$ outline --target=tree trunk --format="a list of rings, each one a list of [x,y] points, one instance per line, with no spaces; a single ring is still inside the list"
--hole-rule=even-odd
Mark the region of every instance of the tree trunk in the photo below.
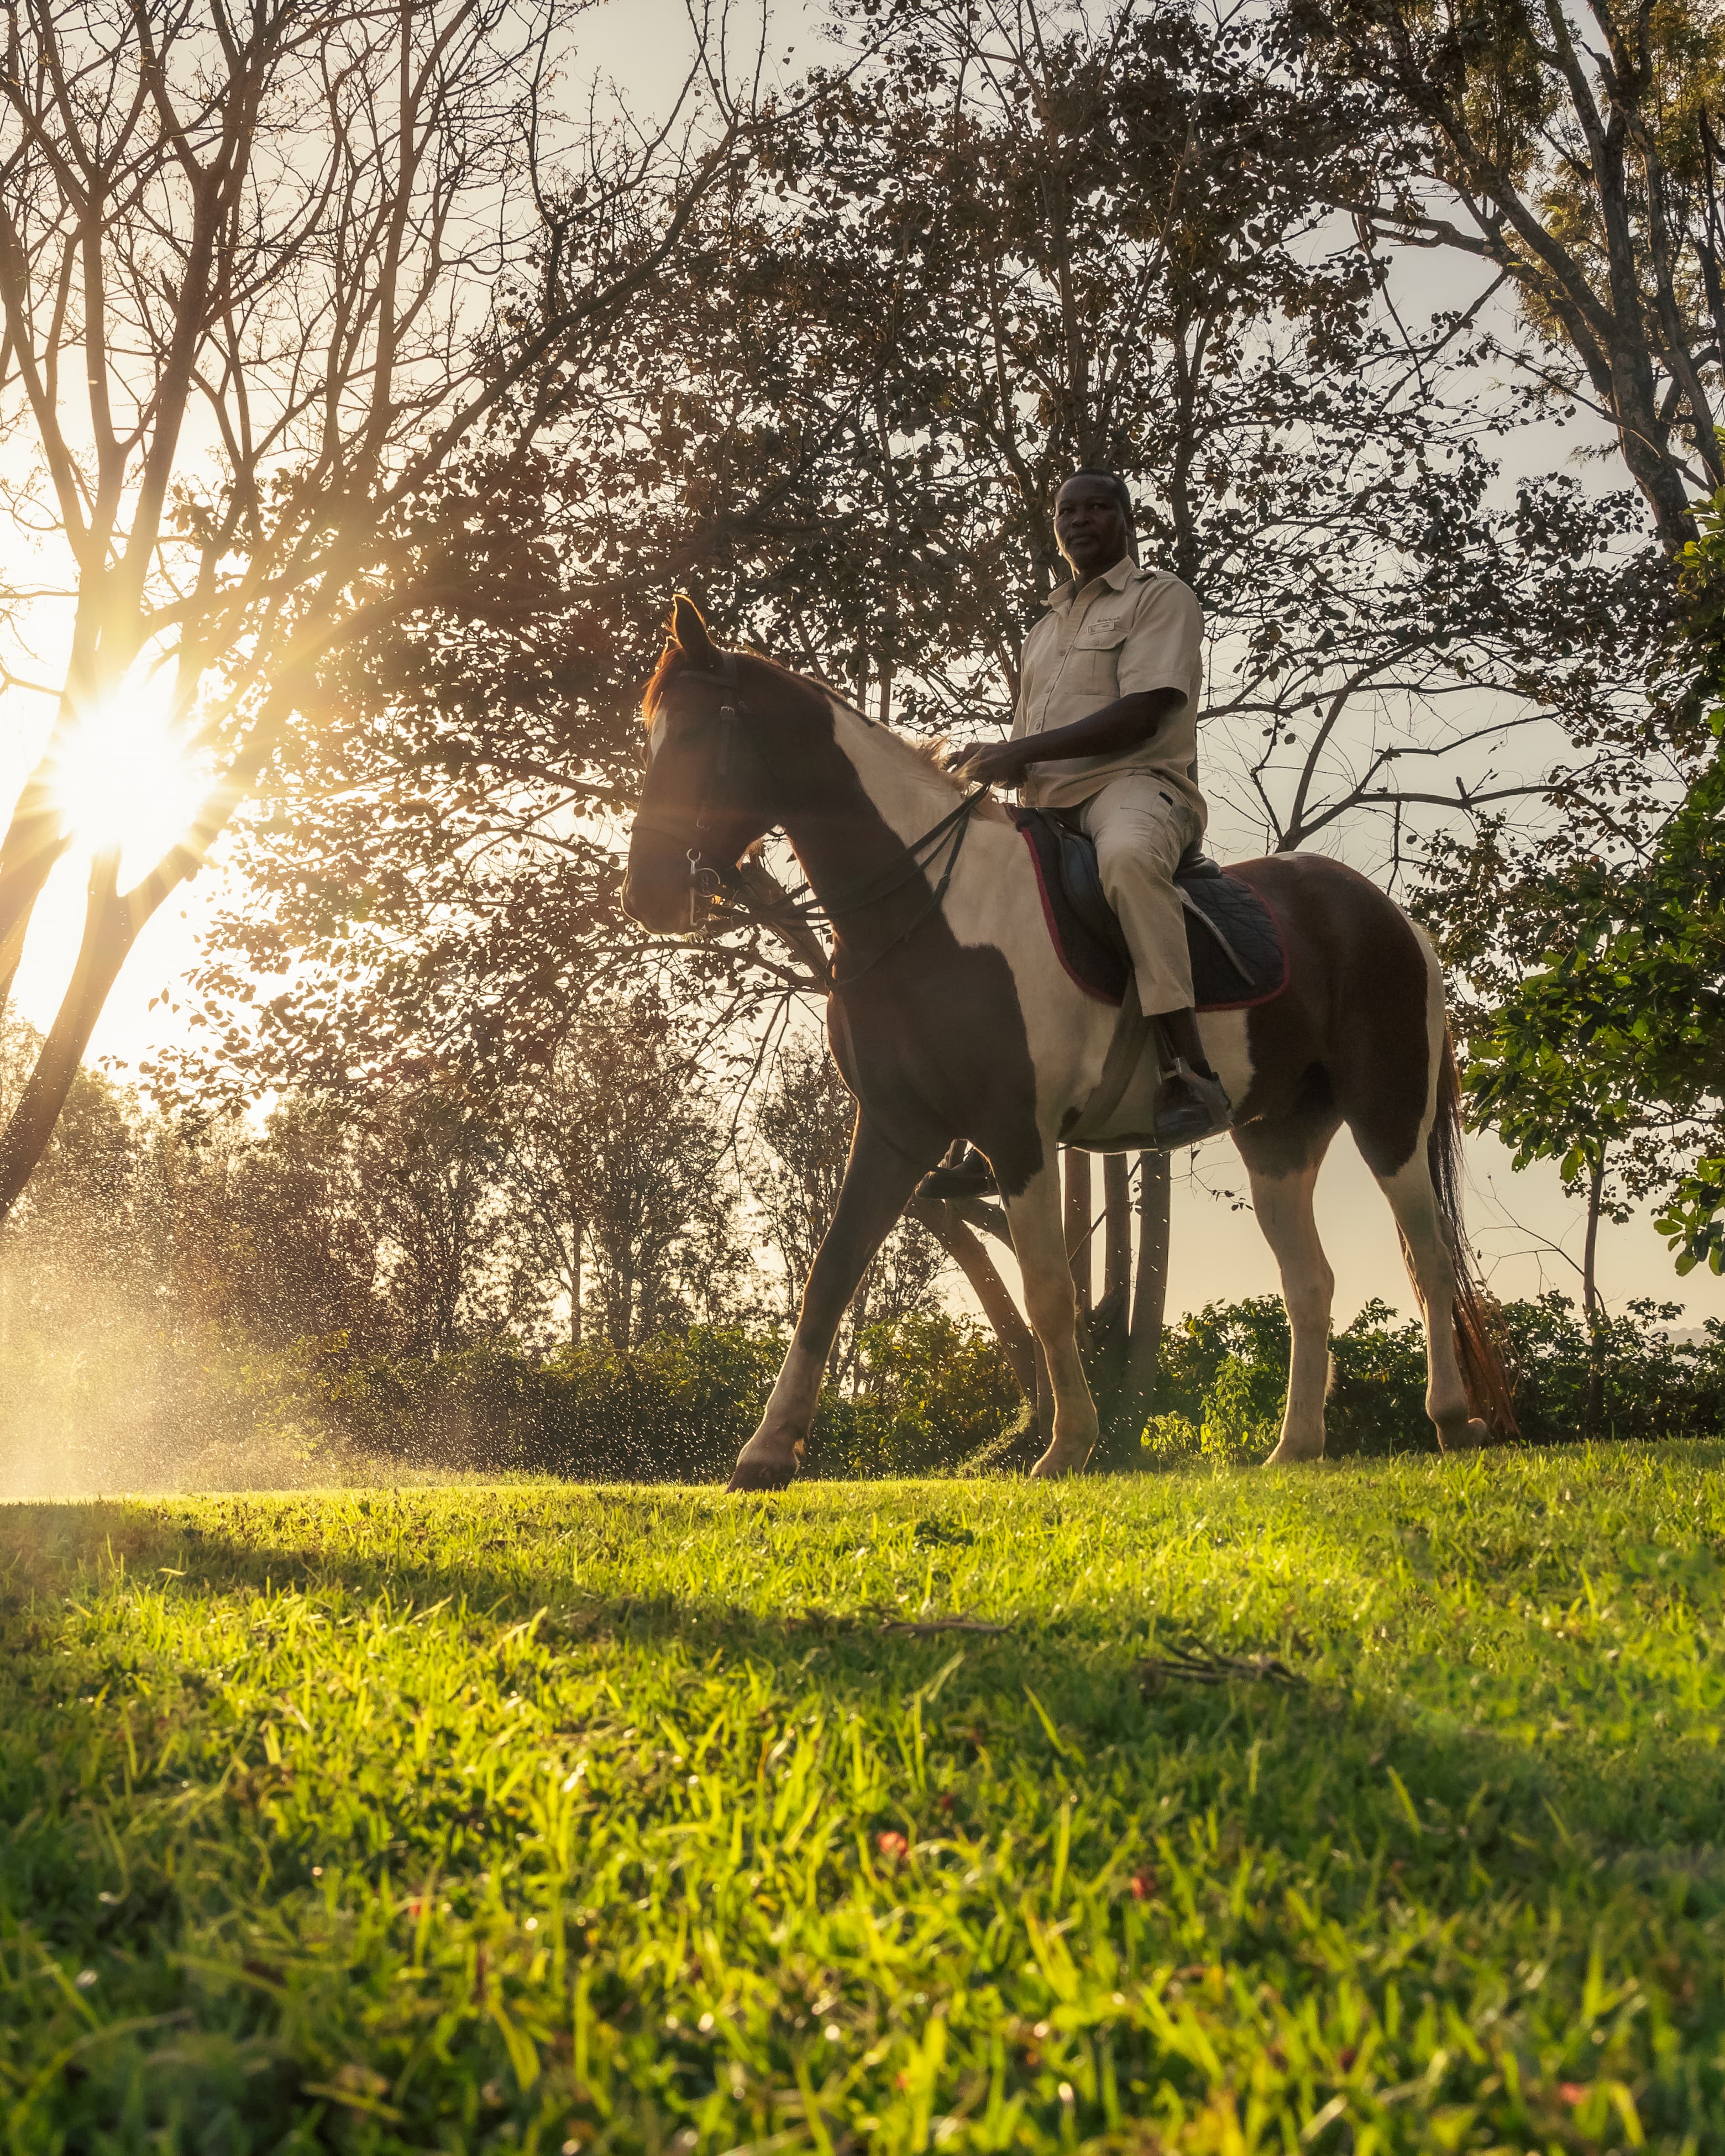
[[[1148,1152],[1139,1154],[1139,1245],[1129,1334],[1127,1388],[1144,1420],[1153,1409],[1168,1291],[1170,1240],[1170,1158],[1166,1152]]]
[[[932,1203],[916,1205],[914,1213],[964,1272],[1027,1402],[1036,1399],[1037,1353],[1029,1327],[1021,1316],[985,1246],[949,1204]]]
[[[570,1340],[572,1347],[579,1348],[582,1343],[583,1324],[582,1305],[583,1284],[582,1273],[582,1253],[583,1224],[578,1218],[572,1221],[571,1234],[570,1286],[571,1306],[570,1320]]]
[[[1104,1301],[1120,1294],[1123,1300],[1129,1299],[1132,1263],[1132,1228],[1129,1166],[1125,1154],[1110,1154],[1103,1159],[1105,1225]]]
[[[1071,1148],[1065,1152],[1065,1244],[1071,1265],[1081,1320],[1087,1319],[1092,1307],[1092,1184],[1091,1156],[1081,1149]]]
[[[876,655],[879,670],[878,716],[880,724],[884,726],[890,726],[891,722],[895,669],[892,660],[883,652]]]
[[[140,921],[132,900],[117,892],[118,852],[98,855],[91,865],[85,928],[73,974],[50,1030],[0,1139],[0,1222],[7,1218],[46,1150],[105,999],[132,946]]]
[[[1105,1162],[1108,1287],[1096,1314],[1086,1363],[1101,1425],[1096,1466],[1129,1472],[1142,1466],[1142,1433],[1153,1404],[1167,1281],[1168,1167],[1166,1153],[1149,1152],[1140,1155],[1139,1229],[1136,1280],[1132,1260],[1130,1174],[1125,1156],[1109,1157]]]
[[[1589,1331],[1589,1373],[1583,1418],[1583,1435],[1590,1438],[1601,1435],[1604,1419],[1604,1341],[1602,1329],[1603,1308],[1596,1282],[1597,1242],[1605,1170],[1605,1147],[1602,1143],[1593,1163],[1589,1180],[1583,1265],[1584,1308]]]
[[[0,1007],[6,1004],[35,906],[50,874],[69,846],[70,835],[64,829],[53,798],[54,771],[45,760],[32,773],[19,798],[10,825],[0,843]]]

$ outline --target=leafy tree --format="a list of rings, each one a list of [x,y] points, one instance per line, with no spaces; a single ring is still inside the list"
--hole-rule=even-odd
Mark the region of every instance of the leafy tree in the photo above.
[[[1560,832],[1536,849],[1516,850],[1488,828],[1476,844],[1432,863],[1450,955],[1470,973],[1477,1000],[1464,1013],[1469,1055],[1465,1081],[1481,1116],[1498,1128],[1523,1162],[1556,1159],[1567,1185],[1588,1197],[1582,1303],[1590,1325],[1603,1321],[1593,1267],[1599,1219],[1625,1219],[1630,1205],[1651,1197],[1683,1273],[1702,1260],[1725,1270],[1725,762],[1715,748],[1672,814],[1632,820],[1626,845],[1620,831]],[[1707,511],[1681,567],[1689,619],[1686,654],[1725,687],[1725,639],[1718,630],[1725,583],[1725,500]],[[1724,706],[1712,716],[1713,737],[1725,734]]]
[[[1328,199],[1394,244],[1454,250],[1477,262],[1491,293],[1505,288],[1514,300],[1522,336],[1505,349],[1538,402],[1562,409],[1584,403],[1608,420],[1666,554],[1676,557],[1695,535],[1692,497],[1725,484],[1716,410],[1725,342],[1725,266],[1714,116],[1721,110],[1725,35],[1717,9],[1687,0],[1656,7],[1590,0],[1587,21],[1535,0],[1477,0],[1440,8],[1414,0],[1286,0],[1281,18],[1303,54],[1310,97],[1333,116],[1334,143],[1320,184]]]
[[[509,1317],[503,1252],[506,1221],[498,1187],[499,1137],[489,1121],[447,1076],[374,1089],[362,1096],[301,1093],[279,1104],[259,1134],[236,1117],[148,1118],[135,1126],[138,1158],[132,1204],[135,1232],[166,1292],[180,1308],[272,1349],[313,1340],[341,1358],[389,1348],[398,1354],[434,1355],[500,1332]]]
[[[1599,1223],[1653,1195],[1683,1271],[1703,1258],[1725,1265],[1717,1217],[1725,1194],[1717,1038],[1721,1010],[1717,761],[1697,720],[1721,681],[1718,515],[1696,502],[1725,483],[1717,414],[1725,338],[1717,114],[1725,42],[1717,10],[1686,3],[1635,10],[1593,0],[1586,28],[1564,10],[1502,0],[1442,11],[1394,0],[1291,0],[1281,18],[1301,44],[1306,85],[1341,122],[1319,188],[1374,234],[1401,246],[1461,250],[1512,299],[1517,335],[1494,341],[1536,408],[1589,408],[1607,420],[1676,577],[1644,578],[1655,642],[1615,655],[1625,689],[1644,706],[1645,783],[1638,790],[1579,798],[1569,820],[1527,843],[1488,824],[1467,842],[1440,844],[1428,865],[1427,894],[1450,958],[1473,974],[1469,1091],[1523,1163],[1549,1157],[1586,1203],[1583,1307],[1596,1336],[1603,1318],[1593,1271]]]
[[[107,993],[142,925],[205,855],[295,728],[318,724],[321,665],[389,624],[404,545],[435,557],[437,542],[406,512],[476,440],[524,446],[546,417],[544,357],[572,365],[603,350],[611,322],[674,254],[692,205],[726,167],[740,118],[697,146],[673,129],[649,138],[573,136],[552,121],[545,84],[569,61],[579,0],[382,7],[357,0],[315,11],[275,0],[239,12],[216,0],[162,10],[73,3],[13,9],[0,102],[0,398],[15,449],[8,507],[42,556],[25,581],[35,607],[57,603],[66,617],[68,655],[59,685],[38,685],[56,716],[0,841],[0,998],[4,996],[45,880],[77,838],[65,774],[82,757],[184,767],[202,797],[122,891],[118,841],[97,834],[83,940],[62,1004],[0,1137],[0,1215],[13,1204],[42,1156]],[[572,153],[585,183],[558,169]]]
[[[154,1270],[177,1306],[275,1351],[311,1339],[357,1353],[381,1346],[389,1337],[391,1311],[380,1279],[378,1236],[360,1194],[361,1168],[355,1118],[349,1104],[331,1095],[300,1094],[280,1101],[258,1133],[237,1116],[152,1117],[140,1128],[141,1170],[136,1201],[138,1228]]]
[[[496,1196],[499,1136],[485,1107],[456,1084],[423,1081],[388,1090],[367,1102],[355,1120],[355,1209],[377,1252],[379,1282],[395,1337],[411,1355],[432,1356],[503,1329],[498,1276],[505,1222]]]
[[[578,1004],[542,1078],[508,1096],[501,1113],[515,1234],[527,1245],[520,1260],[567,1301],[569,1338],[579,1342],[590,1309],[605,1340],[619,1348],[700,1316],[732,1315],[744,1257],[736,1231],[736,1182],[725,1171],[732,1137],[721,1104],[701,1070],[700,1040],[655,996],[589,998]]]

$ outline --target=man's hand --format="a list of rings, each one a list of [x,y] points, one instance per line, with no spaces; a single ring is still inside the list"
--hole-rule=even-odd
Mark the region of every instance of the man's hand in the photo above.
[[[1088,716],[1055,730],[1005,743],[962,743],[947,754],[947,769],[973,780],[1008,784],[1019,784],[1032,764],[1121,754],[1148,740],[1168,712],[1184,705],[1185,691],[1171,686],[1127,695]]]
[[[1012,786],[1019,783],[1035,752],[1024,742],[978,742],[960,744],[947,754],[946,767],[950,773],[978,783],[986,783]]]

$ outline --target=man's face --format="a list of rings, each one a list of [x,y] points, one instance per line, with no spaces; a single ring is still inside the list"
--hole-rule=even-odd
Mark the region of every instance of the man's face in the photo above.
[[[1055,516],[1055,536],[1060,550],[1081,583],[1110,568],[1129,552],[1129,527],[1113,491],[1103,480],[1078,476],[1065,482],[1057,494]]]

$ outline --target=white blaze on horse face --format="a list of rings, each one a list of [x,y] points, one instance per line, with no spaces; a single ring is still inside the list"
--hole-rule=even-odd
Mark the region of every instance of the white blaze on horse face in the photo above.
[[[654,721],[648,733],[648,743],[647,759],[649,765],[656,757],[664,742],[668,723],[665,716],[661,713]]]

